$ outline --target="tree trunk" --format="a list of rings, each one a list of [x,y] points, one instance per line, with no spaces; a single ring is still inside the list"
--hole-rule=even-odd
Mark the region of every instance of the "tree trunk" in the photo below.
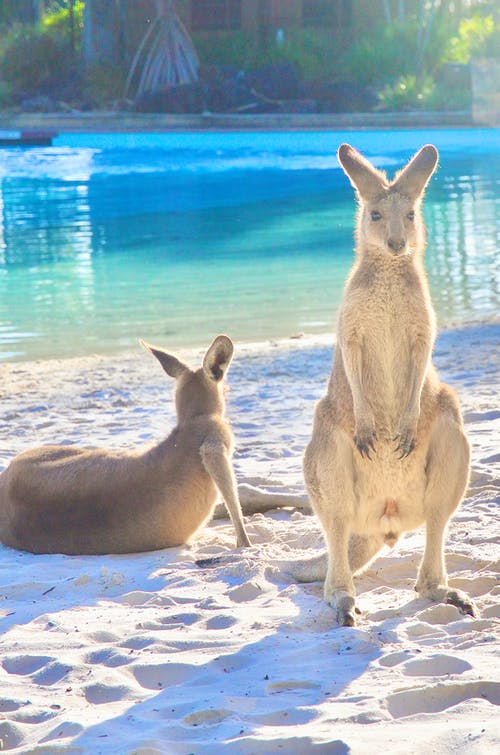
[[[115,0],[86,0],[84,10],[83,53],[85,67],[90,68],[99,64],[119,65],[122,61],[122,52],[120,48],[121,22],[120,4]]]

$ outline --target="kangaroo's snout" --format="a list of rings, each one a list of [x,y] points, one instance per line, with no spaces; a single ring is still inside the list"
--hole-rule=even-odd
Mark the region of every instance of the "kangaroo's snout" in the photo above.
[[[395,253],[401,252],[406,246],[406,242],[404,238],[396,238],[390,237],[387,242],[388,247]]]

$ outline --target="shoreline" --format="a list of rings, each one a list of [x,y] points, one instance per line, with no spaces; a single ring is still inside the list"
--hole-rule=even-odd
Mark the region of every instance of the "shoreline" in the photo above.
[[[336,341],[336,334],[334,328],[321,333],[300,333],[254,341],[238,340],[228,333],[235,346],[235,356],[254,356],[269,350],[284,352],[294,350],[327,347],[334,348]],[[74,363],[90,360],[97,360],[101,361],[122,359],[127,360],[136,358],[142,351],[138,339],[137,348],[129,347],[121,350],[106,352],[95,351],[84,354],[61,356],[49,356],[32,358],[16,357],[8,357],[0,361],[0,367],[8,365],[12,367],[31,364],[47,364]],[[473,330],[478,331],[492,327],[500,327],[500,316],[492,315],[491,317],[476,321],[467,321],[463,323],[452,323],[448,326],[438,327],[436,344],[441,337]],[[170,346],[166,337],[163,343],[155,344],[187,359],[194,358],[208,346],[208,342],[202,343]],[[216,336],[214,331],[212,338]]]
[[[242,131],[315,131],[358,130],[382,130],[428,128],[477,128],[492,127],[488,124],[475,122],[469,111],[431,112],[359,113],[318,114],[275,113],[248,115],[225,113],[180,114],[150,113],[137,113],[126,111],[104,111],[53,113],[20,113],[0,111],[0,129],[46,129],[66,133],[93,132],[100,133],[127,132]]]

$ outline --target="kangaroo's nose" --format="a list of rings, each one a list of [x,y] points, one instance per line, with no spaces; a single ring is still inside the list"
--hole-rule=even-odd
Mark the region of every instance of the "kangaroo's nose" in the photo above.
[[[397,239],[389,238],[387,243],[388,243],[389,248],[396,252],[400,251],[404,248],[405,244],[405,243],[404,239]]]

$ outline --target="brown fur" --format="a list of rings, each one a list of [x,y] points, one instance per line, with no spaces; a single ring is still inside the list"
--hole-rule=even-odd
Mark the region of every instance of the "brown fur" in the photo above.
[[[321,522],[328,548],[328,565],[324,588],[326,600],[336,608],[340,624],[355,624],[353,574],[372,560],[384,544],[394,545],[400,534],[426,523],[427,542],[415,589],[424,597],[455,604],[468,613],[473,613],[473,605],[465,594],[448,589],[443,544],[446,525],[464,493],[469,475],[469,450],[457,397],[452,389],[441,383],[431,360],[436,333],[435,318],[423,264],[425,229],[421,212],[423,192],[437,164],[437,151],[431,144],[422,148],[392,182],[346,143],[339,148],[339,160],[355,189],[359,200],[356,234],[356,260],[345,285],[338,321],[338,342],[327,394],[316,406],[313,434],[304,458],[304,475],[311,503]]]
[[[219,490],[223,497],[236,529],[238,546],[250,545],[242,518],[231,460],[234,436],[224,415],[223,378],[232,358],[233,346],[228,336],[218,336],[207,351],[202,367],[194,371],[174,356],[160,349],[144,344],[158,359],[167,373],[176,379],[176,403],[178,424],[165,440],[149,449],[133,452],[58,446],[41,447],[18,455],[0,476],[0,540],[9,546],[37,553],[95,554],[145,551],[180,545],[188,541],[211,517]]]

